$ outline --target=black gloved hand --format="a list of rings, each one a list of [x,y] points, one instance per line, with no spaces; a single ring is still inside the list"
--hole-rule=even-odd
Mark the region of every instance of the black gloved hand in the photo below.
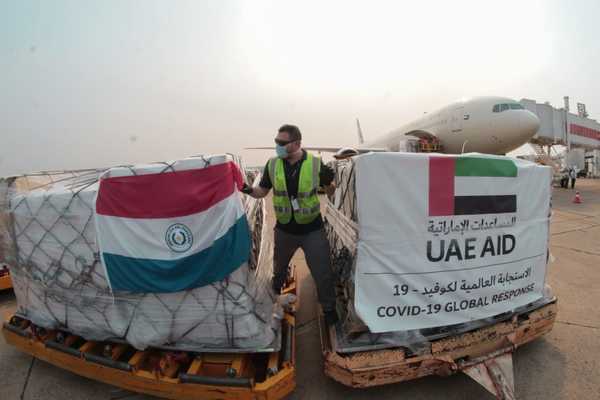
[[[241,188],[242,193],[249,195],[253,192],[253,188],[249,186],[245,183],[244,182],[242,189]]]

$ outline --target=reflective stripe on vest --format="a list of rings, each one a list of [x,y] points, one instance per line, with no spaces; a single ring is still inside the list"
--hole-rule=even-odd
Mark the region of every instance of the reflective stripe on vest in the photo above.
[[[309,209],[304,209],[300,208],[299,210],[295,211],[295,213],[302,214],[309,214],[316,213],[320,212],[320,205],[316,205]]]
[[[287,190],[283,160],[275,157],[269,160],[268,167],[268,171],[273,187],[273,204],[277,219],[279,223],[286,224],[290,222],[293,214],[295,221],[299,224],[308,224],[318,217],[320,210],[320,205],[317,193],[321,160],[311,154],[307,153],[307,158],[302,163],[300,169],[297,198],[299,209],[292,211],[292,205]]]

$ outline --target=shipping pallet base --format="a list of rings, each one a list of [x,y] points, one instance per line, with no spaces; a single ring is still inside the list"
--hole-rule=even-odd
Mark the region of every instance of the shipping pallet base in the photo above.
[[[0,277],[0,291],[10,289],[12,288],[12,282],[10,276],[10,274],[5,274],[1,276]]]
[[[281,399],[293,391],[295,387],[294,342],[294,318],[288,314],[286,318],[283,347],[289,341],[290,347],[279,352],[260,354],[207,353],[203,354],[176,353],[157,350],[137,351],[128,345],[89,341],[74,335],[64,335],[56,331],[46,332],[33,326],[26,320],[14,319],[4,323],[2,331],[7,343],[34,357],[79,375],[127,390],[169,399]]]
[[[356,388],[363,388],[411,380],[430,375],[448,376],[457,372],[464,372],[483,386],[499,399],[514,399],[514,381],[512,365],[512,354],[516,348],[537,338],[551,331],[557,314],[557,304],[556,300],[535,310],[513,316],[511,320],[450,337],[433,341],[425,354],[411,354],[403,348],[359,352],[345,355],[335,352],[335,335],[332,330],[327,329],[321,317],[319,321],[325,374],[344,385]]]
[[[199,353],[168,351],[152,348],[141,352],[125,343],[87,341],[81,337],[57,330],[52,331],[37,327],[27,320],[14,316],[8,317],[3,325],[2,332],[7,343],[34,357],[79,375],[131,391],[168,399],[188,400],[197,399],[243,399],[272,400],[284,398],[295,389],[295,321],[294,312],[298,306],[297,302],[290,311],[285,313],[282,322],[281,351],[265,353]],[[282,293],[296,293],[295,278]]]

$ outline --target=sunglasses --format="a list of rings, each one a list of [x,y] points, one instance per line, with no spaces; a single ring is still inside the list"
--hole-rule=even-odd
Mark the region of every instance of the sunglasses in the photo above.
[[[296,140],[290,140],[288,141],[282,140],[275,138],[274,140],[277,145],[281,146],[285,146],[289,144],[298,141]]]

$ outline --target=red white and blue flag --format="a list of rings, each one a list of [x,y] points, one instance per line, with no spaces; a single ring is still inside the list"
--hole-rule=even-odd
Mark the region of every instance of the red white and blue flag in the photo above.
[[[96,203],[96,228],[100,253],[112,291],[143,292],[154,293],[179,291],[207,285],[225,278],[248,261],[251,247],[249,229],[239,192],[243,183],[240,170],[235,163],[230,161],[205,167],[160,173],[141,174],[126,176],[112,176],[110,172],[101,178]]]

